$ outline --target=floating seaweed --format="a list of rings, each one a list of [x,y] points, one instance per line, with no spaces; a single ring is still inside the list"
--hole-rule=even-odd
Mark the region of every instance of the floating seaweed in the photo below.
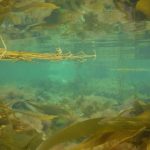
[[[13,60],[20,61],[18,60],[28,61],[32,61],[36,59],[37,60],[41,60],[56,61],[67,60],[71,60],[84,61],[89,58],[96,58],[96,54],[95,51],[93,55],[84,54],[86,53],[82,52],[81,52],[77,55],[75,55],[70,52],[63,54],[62,49],[60,48],[56,49],[56,52],[51,54],[49,53],[45,53],[43,54],[39,53],[25,52],[21,52],[11,51],[7,50],[6,44],[5,43],[2,38],[1,36],[0,38],[4,46],[4,48],[0,48],[0,60]]]
[[[61,49],[59,49],[59,53],[57,48],[56,53],[46,53],[42,54],[40,53],[24,52],[8,51],[8,49],[6,53],[6,49],[2,48],[0,48],[0,58],[1,56],[0,60],[13,60],[17,61],[21,60],[26,61],[31,61],[36,59],[37,60],[44,60],[53,61],[70,60],[85,61],[87,59],[91,58],[95,58],[96,56],[95,52],[93,55],[90,55],[83,53],[85,52],[80,53],[77,55],[72,54],[71,52],[63,54]],[[61,54],[60,52],[61,50]]]

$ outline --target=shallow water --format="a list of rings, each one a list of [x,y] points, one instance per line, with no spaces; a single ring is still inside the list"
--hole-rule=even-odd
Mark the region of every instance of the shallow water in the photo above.
[[[124,39],[124,41],[117,40],[113,41],[109,39],[107,40],[96,40],[98,41],[86,40],[82,41],[78,40],[74,41],[68,40],[60,41],[56,48],[61,47],[64,53],[70,51],[73,53],[80,55],[79,51],[83,51],[89,54],[93,54],[93,52],[96,52],[96,59],[94,58],[88,59],[84,62],[76,61],[49,61],[36,60],[32,62],[18,61],[4,61],[0,63],[1,70],[0,79],[1,85],[10,84],[16,84],[20,86],[26,85],[31,86],[35,84],[51,84],[51,81],[57,84],[62,84],[66,88],[71,86],[71,91],[66,90],[64,95],[67,94],[79,92],[79,96],[82,92],[86,95],[90,94],[102,96],[105,92],[105,96],[112,94],[112,92],[117,96],[119,93],[121,99],[121,94],[126,97],[132,96],[135,94],[144,95],[149,98],[149,84],[148,86],[150,72],[149,63],[150,63],[149,58],[150,56],[148,48],[150,44],[148,40],[138,40],[140,41]],[[51,48],[52,50],[51,52],[55,51],[53,45],[46,43],[31,43],[29,47],[28,40],[24,40],[24,45],[28,45],[23,48],[23,49],[40,52],[49,52]],[[20,44],[20,40],[14,40],[13,43],[12,49],[17,49],[16,46],[20,48],[23,44]],[[54,91],[61,92],[58,85]],[[90,84],[97,84],[93,86],[90,90]],[[47,45],[51,45],[49,49],[47,49]],[[89,90],[86,93],[86,87]],[[99,87],[99,90],[96,88]]]
[[[110,145],[110,150],[138,150],[148,150],[150,146],[150,140],[149,136],[150,126],[149,122],[150,106],[150,49],[150,23],[145,4],[142,4],[141,14],[136,9],[136,4],[148,0],[130,1],[125,2],[120,0],[110,1],[74,0],[70,1],[66,0],[45,0],[41,1],[31,0],[32,3],[30,7],[27,0],[24,2],[13,0],[14,4],[6,0],[0,1],[0,33],[1,39],[0,44],[0,48],[7,46],[6,52],[4,56],[0,55],[0,149],[7,150],[48,150],[52,148],[52,150],[76,150],[92,148],[99,146],[97,150],[109,150],[107,145]],[[35,59],[31,60],[24,57],[8,60],[8,52],[17,53],[23,52],[43,54],[55,54],[51,56],[57,56],[58,60],[52,60]],[[71,59],[60,60],[59,56],[69,55]],[[83,58],[72,60],[73,56],[78,56]],[[97,57],[89,57],[84,59],[85,55]],[[62,51],[58,52],[59,47]],[[57,5],[61,7],[56,9]],[[23,139],[20,141],[16,139]]]

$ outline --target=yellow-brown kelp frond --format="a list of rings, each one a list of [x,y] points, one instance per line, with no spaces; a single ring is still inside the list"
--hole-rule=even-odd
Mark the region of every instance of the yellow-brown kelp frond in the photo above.
[[[53,10],[59,8],[59,7],[52,3],[37,2],[32,2],[30,3],[25,5],[21,5],[17,4],[19,5],[16,4],[13,9],[13,11],[29,11],[29,10],[37,8],[38,9],[49,9]]]
[[[12,19],[13,15],[12,14],[16,12],[20,13],[21,12],[23,13],[24,11],[24,15],[20,17],[22,17],[22,20],[28,11],[28,13],[30,12],[31,17],[33,14],[33,17],[35,13],[32,12],[34,12],[38,13],[40,11],[43,14],[44,14],[44,11],[48,11],[52,12],[54,10],[60,8],[53,3],[37,2],[33,0],[29,1],[24,1],[8,0],[3,0],[1,1],[0,2],[0,19],[1,23],[4,19],[8,19],[8,18]],[[38,14],[41,18],[42,20],[44,15]],[[38,11],[36,10],[40,10]]]
[[[46,141],[42,142],[38,149],[39,150],[47,149],[48,150],[62,143],[67,143],[72,141],[73,139],[76,144],[76,145],[69,149],[72,150],[87,150],[99,147],[103,150],[122,150],[121,146],[127,147],[130,145],[130,149],[128,148],[128,150],[133,150],[135,148],[145,150],[149,147],[150,135],[149,137],[150,123],[150,109],[149,111],[150,104],[146,104],[142,102],[135,102],[134,107],[131,109],[126,111],[126,115],[122,114],[114,118],[106,119],[108,118],[99,118],[91,119],[77,123],[64,129],[51,137],[49,137]],[[140,112],[137,108],[141,108]],[[128,116],[127,114],[128,111]]]
[[[45,127],[49,125],[50,127],[50,123],[58,117],[55,115],[48,114],[35,111],[31,110],[20,110],[19,107],[14,109],[13,106],[14,105],[18,103],[18,101],[15,101],[10,103],[6,103],[2,101],[0,101],[0,148],[3,149],[23,150],[28,150],[26,149],[35,150],[38,145],[38,143],[41,143],[43,138],[44,140],[46,136],[47,131],[49,134],[49,132]],[[47,124],[46,126],[44,125]],[[22,140],[17,140],[20,139]]]
[[[135,1],[131,0],[114,0],[114,2],[117,8],[123,12],[127,15],[127,17],[131,19],[131,18],[138,21],[141,20],[150,19],[150,1],[148,0],[133,0]]]
[[[24,122],[25,120],[24,116],[20,119],[16,113],[16,111],[15,111],[6,104],[2,103],[0,103],[0,145],[1,149],[7,149],[20,150],[24,150],[26,146],[31,147],[36,144],[34,143],[37,142],[41,142],[42,138],[41,134],[32,129],[35,128],[32,126],[33,128],[29,127],[29,125]],[[27,128],[29,132],[30,130],[30,135],[27,131]],[[21,134],[19,133],[24,132]],[[22,140],[17,140],[20,139]],[[21,112],[20,114],[22,114]],[[33,139],[34,137],[34,141]],[[34,117],[33,118],[34,120]]]
[[[65,142],[71,140],[81,138],[79,137],[89,136],[96,132],[99,128],[99,122],[100,122],[102,118],[94,118],[96,119],[92,119],[81,122],[78,123],[70,126],[57,133],[57,134],[49,138],[45,141],[39,146],[38,150],[41,150],[48,149],[60,143]]]
[[[137,2],[136,9],[136,10],[142,12],[146,17],[150,19],[150,0],[140,0]]]

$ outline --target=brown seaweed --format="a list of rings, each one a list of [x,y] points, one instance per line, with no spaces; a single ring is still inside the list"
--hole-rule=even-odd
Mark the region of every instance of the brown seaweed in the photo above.
[[[17,6],[15,5],[13,9],[14,12],[19,11],[26,11],[26,12],[32,9],[32,10],[37,9],[51,9],[52,10],[60,8],[59,7],[52,3],[48,3],[36,2],[31,2],[30,4],[22,6]]]
[[[137,147],[141,147],[143,144],[145,148],[149,147],[149,142],[144,142],[143,139],[146,139],[146,141],[149,141],[149,136],[147,136],[149,133],[150,125],[149,120],[150,122],[150,111],[146,109],[150,106],[148,103],[147,106],[142,102],[141,105],[138,101],[138,105],[134,105],[133,109],[135,112],[138,111],[137,108],[142,107],[143,111],[142,111],[137,114],[136,112],[134,116],[120,116],[120,115],[114,118],[106,119],[99,118],[91,119],[81,122],[75,124],[64,129],[51,137],[49,137],[46,141],[42,142],[40,146],[39,145],[38,150],[49,149],[56,145],[57,145],[64,142],[68,142],[72,140],[75,140],[83,138],[81,142],[77,144],[74,148],[71,149],[75,150],[86,149],[92,148],[91,149],[98,146],[102,146],[104,150],[113,150],[118,149],[119,146],[124,143],[130,143]],[[133,110],[129,110],[129,114],[131,111]]]
[[[44,137],[45,139],[44,126],[43,122],[50,122],[57,117],[53,115],[49,115],[37,112],[29,111],[23,111],[15,109],[12,109],[10,104],[5,103],[1,102],[0,105],[0,148],[6,149],[5,148],[16,150],[24,150],[28,147],[30,149],[35,149],[35,148],[37,145],[36,141],[41,142]],[[17,139],[21,139],[21,141],[19,140]]]
[[[140,0],[137,2],[136,9],[136,10],[141,12],[142,13],[149,19],[150,19],[150,1],[148,0]]]
[[[64,129],[53,136],[49,138],[45,141],[39,146],[38,150],[48,149],[59,143],[64,142],[68,140],[72,140],[73,139],[82,137],[91,135],[92,133],[93,135],[93,132],[97,131],[99,127],[99,123],[102,118],[98,118],[94,119],[88,120],[72,125],[71,126]]]

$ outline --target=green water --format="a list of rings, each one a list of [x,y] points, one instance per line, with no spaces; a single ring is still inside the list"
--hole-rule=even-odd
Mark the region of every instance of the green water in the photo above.
[[[86,150],[150,150],[150,138],[149,134],[150,128],[149,118],[150,114],[150,10],[150,4],[149,0],[29,0],[24,1],[14,0],[0,0],[0,150],[73,150],[82,147]],[[42,56],[49,53],[51,57],[59,59],[55,60],[34,59],[26,58],[25,54],[32,55],[36,53],[33,57]],[[64,56],[68,56],[67,59],[61,60]],[[14,57],[10,54],[19,54]],[[1,48],[5,48],[4,54]]]
[[[64,53],[70,51],[75,54],[77,54],[81,51],[91,54],[96,50],[96,59],[89,59],[84,62],[67,60],[65,61],[36,61],[31,62],[19,61],[4,61],[0,63],[1,72],[0,77],[0,82],[2,86],[6,84],[11,85],[15,84],[20,87],[27,86],[35,87],[39,87],[43,89],[43,93],[51,93],[55,95],[60,95],[59,99],[63,99],[63,97],[67,96],[71,97],[78,96],[87,96],[91,95],[102,96],[113,98],[120,100],[133,96],[139,96],[139,98],[144,98],[149,99],[149,92],[150,70],[149,66],[150,62],[149,41],[148,39],[132,39],[128,37],[120,35],[120,40],[118,39],[119,35],[116,39],[112,40],[111,38],[107,39],[99,40],[71,40],[67,39],[63,40],[58,40],[55,44],[53,40],[48,38],[42,41],[42,38],[36,40],[36,42],[32,42],[31,41],[29,45],[29,40],[17,40],[11,41],[10,45],[13,50],[18,50],[22,49],[26,51],[43,52],[54,52],[56,47],[61,47]],[[45,101],[50,100],[56,98],[47,98],[49,99],[44,99]]]

